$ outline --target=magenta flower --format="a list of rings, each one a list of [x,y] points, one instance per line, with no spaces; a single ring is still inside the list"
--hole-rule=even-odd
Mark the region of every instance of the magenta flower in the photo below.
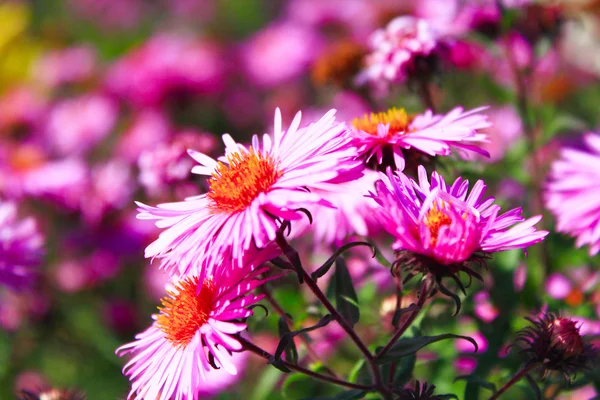
[[[573,268],[570,267],[566,269],[566,274],[562,274],[558,272],[553,273],[549,275],[546,281],[545,288],[549,296],[555,299],[563,300],[567,304],[573,307],[577,307],[584,302],[586,293],[590,292],[594,288],[598,282],[600,277],[600,273],[589,268],[585,267]]]
[[[589,255],[596,255],[600,250],[600,201],[597,194],[600,189],[600,135],[593,133],[588,133],[583,137],[589,151],[565,148],[560,151],[561,158],[552,164],[549,180],[544,194],[546,206],[557,219],[556,230],[577,237],[576,244],[577,248],[589,244]]]
[[[425,20],[409,16],[402,16],[394,19],[388,24],[386,28],[375,31],[370,38],[370,47],[372,51],[366,58],[366,66],[356,79],[359,84],[370,83],[384,90],[391,83],[401,83],[407,80],[414,66],[414,62],[417,57],[427,57],[438,47],[438,36],[430,24]]]
[[[91,78],[95,72],[97,63],[96,54],[94,48],[89,46],[78,46],[56,51],[49,52],[43,56],[36,67],[36,71],[35,76],[42,82],[51,87],[71,83],[78,83]]]
[[[14,203],[0,202],[0,283],[14,290],[22,290],[28,288],[33,284],[35,277],[35,268],[40,264],[43,254],[43,236],[38,232],[35,220],[30,217],[19,220],[17,216],[17,208]]]
[[[155,106],[160,104],[170,95],[182,93],[196,94],[213,93],[222,87],[224,67],[220,48],[210,41],[172,34],[160,34],[149,39],[144,45],[130,53],[111,67],[107,74],[107,85],[110,91],[138,106]]]
[[[329,112],[318,121],[300,129],[301,114],[299,112],[287,131],[283,130],[280,112],[278,108],[275,115],[274,136],[264,135],[261,145],[258,136],[254,136],[249,149],[237,143],[228,135],[222,136],[226,147],[225,156],[217,161],[199,152],[189,151],[190,155],[200,164],[191,169],[193,173],[210,176],[208,193],[189,198],[184,202],[161,204],[157,208],[139,204],[139,219],[155,219],[157,227],[166,228],[155,242],[146,248],[146,257],[163,258],[162,267],[168,269],[172,275],[177,268],[181,275],[205,261],[207,265],[227,248],[231,247],[233,257],[239,260],[253,242],[259,249],[275,239],[279,224],[278,220],[299,220],[305,215],[298,209],[318,205],[332,206],[330,202],[314,190],[331,190],[331,184],[356,179],[361,175],[362,165],[357,158],[356,149],[350,145],[351,139],[344,124],[335,123],[335,109]]]
[[[248,308],[262,299],[263,295],[253,295],[252,291],[269,280],[277,278],[257,279],[269,268],[259,266],[280,254],[274,245],[262,250],[251,249],[246,254],[241,267],[232,266],[230,254],[224,256],[214,274],[201,279],[197,276],[189,276],[174,284],[174,289],[163,299],[159,314],[154,316],[154,324],[142,333],[136,336],[136,340],[117,349],[117,354],[121,356],[132,352],[133,356],[122,371],[132,382],[130,397],[161,400],[180,399],[198,399],[198,392],[206,379],[210,377],[207,373],[215,368],[236,376],[237,370],[232,353],[243,351],[242,345],[234,336],[246,329],[245,319],[254,313]]]
[[[537,216],[524,221],[519,208],[500,214],[500,206],[494,204],[494,198],[482,199],[486,187],[483,181],[477,181],[469,194],[469,182],[459,177],[449,188],[441,176],[435,171],[429,183],[424,166],[419,166],[418,172],[419,178],[417,182],[403,174],[382,176],[382,180],[376,183],[376,192],[372,195],[379,205],[377,214],[383,226],[396,239],[392,247],[398,251],[406,251],[433,261],[450,269],[454,266],[459,267],[478,253],[490,253],[528,247],[542,240],[549,233],[545,231],[538,231],[533,227],[542,217]]]
[[[361,118],[357,118],[352,121],[353,128],[352,133],[355,138],[355,144],[368,161],[374,157],[378,165],[384,164],[384,158],[393,156],[396,167],[403,165],[403,151],[413,148],[430,156],[441,155],[446,156],[451,154],[453,148],[463,151],[470,151],[489,156],[487,152],[477,145],[487,141],[487,135],[479,131],[491,126],[486,116],[480,113],[485,107],[478,108],[464,113],[462,108],[458,107],[443,115],[435,115],[429,110],[423,114],[410,116],[402,109],[393,108],[385,112],[368,114]]]

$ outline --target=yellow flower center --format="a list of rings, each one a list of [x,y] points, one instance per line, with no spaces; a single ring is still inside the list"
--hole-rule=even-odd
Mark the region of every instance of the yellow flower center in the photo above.
[[[452,221],[451,217],[446,214],[443,209],[439,209],[436,202],[429,211],[425,219],[425,223],[429,230],[431,235],[431,246],[435,246],[438,237],[439,231],[442,226],[446,226],[450,225]]]
[[[275,160],[268,155],[264,155],[259,152],[255,152],[251,147],[249,153],[234,153],[228,156],[228,164],[219,162],[209,181],[210,188],[207,197],[212,200],[211,208],[216,211],[233,213],[246,209],[259,194],[268,191],[282,174],[277,170]]]
[[[352,122],[353,126],[357,129],[372,135],[377,136],[378,134],[378,125],[385,125],[389,124],[389,129],[386,138],[387,140],[398,134],[402,135],[410,132],[409,126],[412,121],[412,118],[408,116],[404,109],[392,108],[385,112],[373,113],[367,114],[360,118],[355,118]]]
[[[160,313],[157,319],[157,324],[162,331],[166,334],[166,339],[172,344],[177,347],[185,347],[190,343],[197,332],[208,320],[213,307],[216,293],[216,287],[210,278],[204,280],[198,294],[198,278],[192,277],[182,281],[177,284],[177,292],[167,291],[168,295],[161,300],[162,307],[159,307]]]

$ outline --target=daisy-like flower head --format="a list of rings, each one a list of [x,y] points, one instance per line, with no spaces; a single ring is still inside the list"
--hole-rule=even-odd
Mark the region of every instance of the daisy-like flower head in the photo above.
[[[487,141],[487,134],[479,131],[491,126],[486,115],[480,113],[485,107],[478,108],[465,112],[462,108],[458,107],[443,115],[437,115],[429,111],[419,115],[409,116],[404,109],[393,108],[385,112],[367,114],[361,118],[357,118],[352,121],[355,144],[368,163],[371,159],[384,168],[388,166],[400,169],[404,164],[403,151],[414,149],[427,155],[432,156],[440,155],[445,156],[450,155],[453,148],[460,151],[470,151],[489,156],[489,153],[477,145]]]
[[[585,369],[590,369],[593,363],[597,362],[598,351],[594,346],[586,341],[580,333],[580,326],[577,321],[567,318],[559,317],[552,313],[545,313],[535,318],[526,318],[532,325],[525,328],[518,334],[516,342],[521,348],[521,352],[527,356],[529,364],[536,363],[541,365],[543,378],[547,377],[553,371],[561,372],[570,383],[572,375]]]
[[[546,206],[557,219],[557,230],[575,237],[577,247],[589,245],[589,255],[596,255],[600,250],[600,201],[598,194],[600,187],[600,135],[595,133],[589,133],[583,137],[589,151],[565,148],[560,151],[561,158],[552,164],[549,180],[544,194]]]
[[[135,341],[119,348],[116,353],[120,356],[131,353],[132,357],[122,371],[133,382],[129,397],[162,400],[194,400],[199,398],[198,392],[206,377],[207,370],[221,369],[233,375],[238,373],[231,353],[242,351],[242,346],[235,336],[246,328],[245,319],[254,314],[249,307],[261,300],[263,296],[252,294],[253,290],[276,276],[264,279],[259,277],[269,269],[261,265],[280,254],[274,244],[261,250],[251,249],[246,252],[242,267],[231,266],[231,254],[226,254],[222,259],[221,268],[215,269],[215,274],[202,279],[197,276],[189,276],[175,283],[162,302],[158,315],[153,316],[154,322],[152,326],[137,336]]]
[[[426,20],[408,16],[403,16],[393,19],[386,28],[375,31],[370,37],[369,44],[371,52],[367,56],[365,60],[366,68],[358,75],[357,80],[358,84],[370,83],[381,89],[387,88],[390,83],[401,83],[407,80],[415,67],[416,59],[424,59],[433,54],[438,46],[439,40],[438,35]]]
[[[20,220],[17,216],[17,208],[15,204],[10,202],[0,202],[0,283],[14,290],[22,290],[28,288],[33,283],[35,276],[35,269],[39,264],[43,255],[43,238],[37,228],[37,225],[34,219],[30,217]]]
[[[457,272],[464,272],[481,280],[481,277],[468,266],[473,262],[482,261],[492,253],[531,246],[544,238],[548,232],[536,230],[534,226],[542,217],[537,216],[524,221],[519,208],[500,214],[500,207],[494,204],[494,198],[482,198],[486,187],[483,181],[477,181],[469,193],[469,182],[459,177],[451,186],[447,186],[446,182],[437,172],[433,173],[429,182],[424,166],[418,166],[418,182],[401,173],[386,176],[382,174],[382,180],[376,183],[376,191],[372,196],[380,206],[376,211],[377,216],[385,229],[394,236],[393,249],[397,251],[397,263],[416,273],[431,274],[437,284],[441,286],[440,279],[446,275],[461,283],[456,277]]]
[[[220,254],[230,248],[235,259],[240,260],[244,252],[253,242],[259,249],[275,239],[280,220],[298,220],[304,216],[301,208],[309,209],[314,205],[333,206],[317,190],[331,190],[333,184],[357,179],[362,173],[362,166],[345,125],[335,122],[333,109],[318,121],[300,129],[301,113],[297,114],[288,130],[283,130],[280,111],[276,110],[273,138],[265,133],[261,144],[258,137],[254,135],[250,149],[237,143],[228,135],[222,136],[227,150],[225,156],[217,161],[201,153],[190,151],[190,155],[200,164],[192,169],[193,173],[210,176],[208,193],[187,199],[183,202],[162,204],[155,208],[140,204],[140,219],[155,219],[158,227],[167,228],[146,250],[146,257],[158,257],[163,259],[162,266],[174,275],[178,272],[183,275],[204,263],[203,274],[207,271]]]

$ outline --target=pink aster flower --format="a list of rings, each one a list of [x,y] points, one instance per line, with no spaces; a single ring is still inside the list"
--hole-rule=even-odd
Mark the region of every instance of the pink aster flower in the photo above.
[[[269,269],[260,265],[280,254],[274,245],[262,250],[252,249],[246,253],[242,267],[232,266],[230,253],[221,259],[220,268],[216,269],[214,275],[208,275],[203,279],[192,275],[174,284],[174,289],[163,299],[159,314],[153,317],[153,326],[136,336],[136,340],[117,349],[117,355],[132,353],[133,357],[124,367],[123,372],[132,382],[130,397],[162,400],[179,399],[194,400],[199,398],[198,393],[205,380],[209,378],[208,372],[218,368],[236,376],[237,370],[231,353],[244,350],[235,335],[246,329],[245,319],[254,313],[248,308],[262,299],[263,295],[253,295],[251,291],[275,277],[260,280],[259,276]]]
[[[560,153],[561,158],[552,164],[549,180],[544,194],[546,206],[557,219],[557,231],[577,237],[576,244],[577,248],[589,244],[589,255],[596,255],[600,250],[600,201],[597,194],[600,189],[600,135],[595,133],[588,133],[583,137],[589,151],[567,148],[562,149]]]
[[[38,232],[35,220],[30,217],[22,219],[18,219],[17,214],[17,208],[14,203],[4,202],[0,202],[0,283],[14,290],[23,290],[32,285],[35,275],[35,269],[39,264],[43,255],[43,236]]]
[[[95,72],[97,63],[96,54],[94,48],[89,46],[78,46],[47,53],[43,56],[36,67],[35,76],[42,82],[49,86],[53,87],[63,84],[82,82],[92,77]]]
[[[357,158],[356,149],[348,144],[352,141],[344,124],[335,123],[335,110],[331,110],[318,121],[305,127],[300,127],[301,113],[297,114],[288,130],[283,130],[279,108],[275,114],[274,137],[264,134],[262,144],[256,134],[249,149],[237,143],[228,135],[222,136],[226,147],[225,156],[217,161],[202,153],[189,151],[190,155],[200,164],[191,169],[193,173],[210,176],[208,193],[189,198],[183,202],[160,204],[156,208],[139,203],[139,218],[157,220],[156,226],[167,229],[161,233],[157,240],[146,248],[146,257],[163,258],[162,267],[171,271],[178,268],[180,274],[186,274],[190,268],[199,266],[202,260],[209,264],[216,256],[231,246],[233,257],[240,260],[244,252],[253,242],[259,249],[275,239],[279,224],[278,220],[299,220],[305,215],[297,209],[319,205],[333,205],[315,190],[331,190],[331,184],[359,178],[363,166]]]
[[[462,108],[458,107],[443,115],[437,115],[428,110],[424,114],[409,116],[404,109],[393,108],[385,112],[375,114],[371,113],[353,120],[352,124],[354,128],[351,132],[355,139],[355,145],[359,148],[359,152],[366,157],[367,161],[372,158],[380,165],[384,163],[384,159],[393,157],[396,167],[403,165],[403,151],[413,148],[430,156],[441,155],[446,156],[452,154],[452,148],[463,151],[470,151],[489,156],[487,152],[477,145],[487,141],[487,134],[479,131],[491,126],[485,114],[479,113],[486,108],[483,107],[464,112]]]
[[[468,194],[469,182],[460,177],[449,187],[444,180],[436,171],[432,174],[430,183],[423,165],[418,167],[418,182],[401,173],[397,175],[382,176],[382,180],[376,183],[376,192],[372,195],[379,205],[377,215],[383,226],[396,239],[392,247],[398,251],[405,251],[435,262],[436,265],[450,266],[460,266],[479,253],[491,253],[528,247],[542,240],[549,233],[545,231],[537,231],[534,226],[542,217],[536,216],[526,220],[522,217],[520,208],[513,209],[500,215],[500,206],[494,204],[494,197],[483,199],[486,187],[483,181],[478,180]]]
[[[401,16],[391,21],[386,28],[375,31],[370,38],[371,53],[366,58],[366,66],[356,79],[359,84],[370,83],[379,88],[386,89],[390,83],[401,83],[407,80],[417,57],[426,57],[433,53],[438,45],[438,36],[431,25],[425,20],[409,16]]]
[[[592,270],[591,268],[583,267],[575,268],[567,267],[565,275],[558,272],[550,274],[546,280],[545,289],[549,296],[555,299],[563,300],[567,304],[573,307],[577,307],[584,302],[586,295],[595,287],[599,280],[600,276],[600,272]]]

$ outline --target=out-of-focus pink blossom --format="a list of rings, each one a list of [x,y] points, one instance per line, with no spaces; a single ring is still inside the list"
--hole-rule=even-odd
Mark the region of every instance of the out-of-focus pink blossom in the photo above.
[[[154,110],[144,110],[135,115],[130,125],[123,135],[120,136],[116,151],[118,156],[132,163],[136,163],[140,156],[144,151],[153,149],[158,144],[166,141],[171,133],[171,129],[167,117],[161,112]]]
[[[73,47],[54,51],[48,53],[43,56],[36,67],[36,78],[47,85],[52,87],[63,84],[76,83],[89,79],[95,72],[97,62],[95,50],[89,46],[77,46]]]
[[[459,375],[468,375],[472,373],[476,369],[477,365],[477,359],[473,357],[469,356],[459,356],[454,360],[454,365]]]
[[[583,303],[585,299],[585,294],[589,292],[595,287],[598,282],[600,277],[600,273],[587,267],[581,267],[577,268],[567,267],[565,275],[556,271],[547,277],[545,289],[549,296],[555,299],[563,300],[570,306],[576,307]]]
[[[473,332],[461,333],[461,335],[469,336],[476,341],[478,347],[477,353],[482,353],[486,351],[488,347],[488,341],[482,333],[477,331]],[[456,350],[462,353],[472,353],[476,351],[473,344],[465,340],[457,340],[454,342]]]
[[[30,128],[36,126],[42,117],[45,110],[46,103],[42,96],[29,87],[18,87],[4,93],[0,100],[0,136],[5,133],[13,129]]]
[[[249,352],[234,352],[232,356],[231,360],[237,370],[237,374],[233,375],[229,373],[222,368],[217,370],[213,369],[205,373],[205,380],[199,388],[198,393],[199,397],[210,397],[215,396],[231,387],[242,379],[243,379],[246,368],[247,361],[249,356]]]
[[[600,250],[600,199],[597,194],[600,187],[600,135],[595,133],[588,133],[583,138],[588,149],[582,150],[571,148],[563,148],[560,153],[560,159],[555,161],[552,166],[548,183],[544,195],[546,206],[557,219],[557,230],[577,238],[575,244],[578,248],[589,244],[589,255],[596,255]]]
[[[164,143],[160,144],[153,149],[142,153],[138,161],[138,166],[140,170],[139,181],[146,191],[151,196],[156,196],[168,190],[169,186],[177,182],[185,181],[191,174],[191,169],[193,165],[193,159],[188,155],[187,150],[189,149],[201,152],[207,154],[212,154],[219,144],[213,135],[207,133],[197,132],[189,130],[182,132],[175,136],[170,143]]]
[[[117,299],[112,299],[105,303],[102,310],[103,318],[107,325],[109,327],[114,331],[120,334],[130,334],[135,332],[138,327],[137,323],[138,319],[138,313],[135,304],[129,301]]]
[[[592,385],[588,385],[571,391],[567,391],[562,393],[556,397],[556,400],[575,400],[592,399],[597,397],[597,393]]]
[[[155,106],[160,104],[170,96],[180,94],[203,94],[214,93],[220,89],[223,83],[224,66],[220,48],[214,43],[204,39],[172,34],[158,34],[149,39],[145,44],[129,53],[123,58],[115,63],[107,73],[106,84],[109,91],[137,106]]]
[[[473,41],[465,40],[456,40],[449,43],[448,44],[447,52],[445,54],[449,62],[456,68],[460,70],[481,70],[486,64],[489,56],[486,48],[483,46]]]
[[[386,28],[375,31],[369,38],[371,53],[366,56],[366,68],[357,76],[357,83],[362,84],[369,83],[381,90],[385,90],[389,84],[405,82],[413,68],[416,57],[427,57],[435,50],[438,45],[439,36],[432,26],[425,20],[403,15],[391,21]]]
[[[262,87],[272,87],[294,79],[305,71],[318,56],[322,47],[321,39],[315,30],[309,27],[289,22],[283,22],[273,24],[258,32],[243,45],[241,51],[241,57],[246,75],[256,85]]]
[[[207,21],[213,18],[215,14],[216,8],[215,0],[169,0],[167,4],[171,12],[178,17],[183,17],[192,18],[195,20]]]
[[[97,286],[102,283],[115,277],[120,269],[120,264],[116,256],[104,250],[97,250],[87,257],[67,259],[56,265],[53,271],[53,278],[55,283],[60,290],[69,293],[76,292]]]
[[[514,272],[513,279],[513,283],[515,290],[517,293],[522,291],[525,285],[527,277],[527,266],[525,263],[521,263],[517,267]]]
[[[89,150],[108,135],[114,127],[117,119],[118,109],[117,105],[107,97],[97,94],[93,94],[61,101],[53,106],[49,114],[45,132],[47,140],[54,151],[63,156],[80,154]]]
[[[43,388],[48,387],[48,383],[42,374],[36,371],[32,370],[27,370],[19,373],[15,379],[14,388],[15,393],[20,393],[23,389],[31,392],[36,392]]]
[[[516,109],[511,106],[502,106],[490,109],[487,113],[491,124],[491,126],[484,131],[488,136],[489,141],[482,144],[482,148],[486,150],[489,154],[489,158],[484,157],[480,157],[483,161],[496,162],[502,159],[506,151],[511,148],[522,135],[522,121]]]
[[[474,314],[484,322],[489,323],[496,319],[499,313],[498,309],[491,303],[489,295],[487,291],[481,291],[474,295],[473,299],[475,304],[474,305]]]

